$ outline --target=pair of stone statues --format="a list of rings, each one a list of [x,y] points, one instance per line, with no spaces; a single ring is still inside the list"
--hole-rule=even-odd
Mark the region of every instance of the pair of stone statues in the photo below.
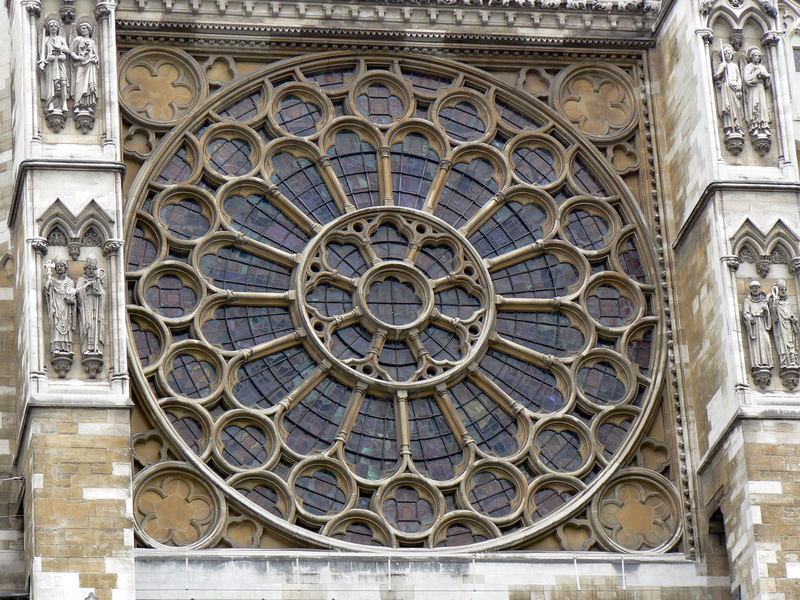
[[[764,155],[769,151],[771,144],[771,116],[768,98],[771,75],[762,63],[763,55],[760,49],[754,46],[748,48],[744,55],[744,62],[740,64],[736,59],[736,53],[731,45],[725,44],[714,67],[713,76],[717,90],[717,104],[718,114],[722,124],[726,147],[731,153],[738,154],[744,147],[744,127],[747,126],[753,146],[759,154]]]
[[[765,388],[770,384],[773,364],[772,342],[777,350],[781,378],[786,386],[792,388],[797,387],[800,368],[798,361],[798,337],[800,333],[800,323],[790,304],[785,280],[779,279],[774,284],[769,295],[762,290],[760,282],[753,280],[749,286],[749,293],[743,303],[743,317],[750,354],[751,370],[754,380],[759,387]]]
[[[65,260],[59,259],[52,263],[46,263],[47,273],[44,289],[50,328],[50,345],[51,363],[54,370],[60,378],[65,377],[71,368],[73,361],[73,331],[79,327],[82,364],[89,378],[95,378],[103,365],[105,293],[102,270],[98,269],[96,258],[86,258],[83,275],[74,283],[67,275],[67,264]]]
[[[58,131],[64,127],[69,110],[67,101],[72,100],[72,109],[76,126],[85,133],[93,127],[98,96],[97,80],[99,60],[95,43],[92,37],[93,29],[91,24],[85,21],[78,23],[75,35],[69,44],[63,35],[60,23],[55,18],[49,18],[45,24],[37,65],[41,73],[40,84],[40,94],[44,104],[46,120],[51,129]]]

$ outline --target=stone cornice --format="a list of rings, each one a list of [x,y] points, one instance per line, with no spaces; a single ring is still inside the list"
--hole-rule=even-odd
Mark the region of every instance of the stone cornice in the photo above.
[[[699,217],[705,209],[706,205],[717,191],[741,191],[764,192],[793,193],[800,193],[800,183],[788,181],[749,181],[745,180],[737,181],[731,181],[716,181],[708,184],[689,214],[680,226],[672,244],[673,250],[677,250],[686,238]]]
[[[17,167],[13,198],[8,213],[7,222],[10,229],[14,227],[20,206],[23,180],[27,173],[36,170],[90,171],[115,171],[123,174],[127,168],[124,163],[112,161],[69,159],[29,159],[21,162]]]
[[[327,48],[345,46],[358,40],[360,46],[369,46],[370,42],[384,48],[387,42],[422,52],[428,49],[442,50],[442,45],[477,46],[472,53],[506,54],[512,46],[524,46],[527,53],[542,48],[644,49],[654,46],[654,40],[649,37],[566,36],[507,34],[487,32],[483,33],[382,29],[324,27],[249,25],[179,21],[165,21],[120,18],[116,21],[117,33],[120,41],[136,43],[151,42],[191,43],[195,48],[208,47],[237,47],[247,51],[279,46],[299,46]],[[514,53],[519,54],[519,47]]]
[[[268,33],[300,29],[322,35],[328,32],[357,31],[362,35],[365,30],[384,29],[387,34],[403,37],[425,35],[425,27],[461,36],[475,36],[485,40],[499,35],[526,39],[603,38],[607,40],[635,37],[650,37],[661,7],[661,0],[496,0],[458,0],[424,0],[420,2],[324,2],[319,0],[295,1],[257,1],[230,2],[226,0],[120,0],[116,13],[119,24],[150,22],[165,27],[165,17],[199,31],[216,31],[234,33],[245,33],[255,28]],[[323,25],[312,28],[311,23]]]

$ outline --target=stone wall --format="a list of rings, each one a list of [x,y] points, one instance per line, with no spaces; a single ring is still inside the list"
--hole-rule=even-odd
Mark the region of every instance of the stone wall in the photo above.
[[[14,262],[6,257],[9,250],[9,234],[6,219],[13,192],[12,147],[12,89],[11,84],[12,62],[11,49],[7,43],[0,47],[0,566],[0,592],[20,592],[25,588],[24,565],[22,554],[22,518],[17,514],[21,512],[17,503],[21,486],[19,481],[10,479],[14,474],[13,457],[16,445],[16,366],[14,358],[16,354],[16,316],[14,304]],[[9,39],[10,35],[7,12],[0,10],[0,39]]]
[[[30,416],[28,437],[20,463],[26,478],[25,510],[29,517],[27,557],[32,574],[32,598],[60,598],[61,590],[72,590],[85,596],[93,591],[99,600],[129,599],[132,575],[128,564],[133,537],[130,503],[130,415],[127,409],[67,409],[33,408]]]

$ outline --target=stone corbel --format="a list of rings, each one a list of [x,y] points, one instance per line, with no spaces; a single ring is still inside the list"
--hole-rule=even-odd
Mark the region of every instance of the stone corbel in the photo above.
[[[108,2],[98,1],[95,7],[95,17],[98,22],[102,20],[106,19],[110,17],[114,8],[114,3]]]
[[[699,35],[706,45],[711,45],[712,41],[713,43],[714,35],[712,29],[708,28],[702,28],[695,31]]]
[[[81,243],[77,238],[73,238],[67,245],[68,250],[68,254],[73,261],[77,261],[79,259],[81,250]]]
[[[30,244],[32,248],[35,252],[43,257],[47,255],[48,249],[48,244],[46,238],[37,236],[32,238],[27,239],[26,242]]]
[[[796,276],[800,275],[800,257],[795,257],[790,260],[788,268],[791,273]]]
[[[775,5],[769,0],[759,0],[758,4],[759,4],[763,11],[768,15],[772,17],[777,17],[777,9]]]
[[[123,247],[124,241],[120,239],[109,239],[102,243],[101,249],[104,256],[112,256],[117,254],[119,250]]]
[[[28,13],[32,15],[38,19],[41,15],[41,4],[40,0],[23,0],[22,5]]]
[[[713,6],[713,0],[700,0],[699,5],[699,10],[702,15],[706,15],[709,14]]]
[[[743,42],[743,33],[741,28],[737,28],[732,31],[730,39],[731,43],[734,50],[738,51],[741,49]]]
[[[733,271],[737,271],[742,261],[738,256],[732,255],[727,256],[723,256],[721,260],[729,269]]]
[[[767,47],[776,45],[784,32],[777,30],[767,30],[763,35],[761,41],[764,46]]]
[[[61,19],[63,24],[67,25],[72,24],[75,20],[75,13],[74,0],[63,0],[63,3],[59,11],[59,15]]]
[[[756,271],[761,278],[766,278],[771,270],[772,262],[769,255],[762,255],[756,260],[755,265]]]

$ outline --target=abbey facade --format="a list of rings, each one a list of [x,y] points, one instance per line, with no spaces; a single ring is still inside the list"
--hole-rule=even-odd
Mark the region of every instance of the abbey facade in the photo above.
[[[800,597],[800,177],[794,117],[800,118],[800,4],[787,0],[448,0],[416,2],[237,0],[9,0],[0,27],[0,169],[0,558],[0,597],[70,600],[446,599],[509,600],[586,598],[788,600]]]

